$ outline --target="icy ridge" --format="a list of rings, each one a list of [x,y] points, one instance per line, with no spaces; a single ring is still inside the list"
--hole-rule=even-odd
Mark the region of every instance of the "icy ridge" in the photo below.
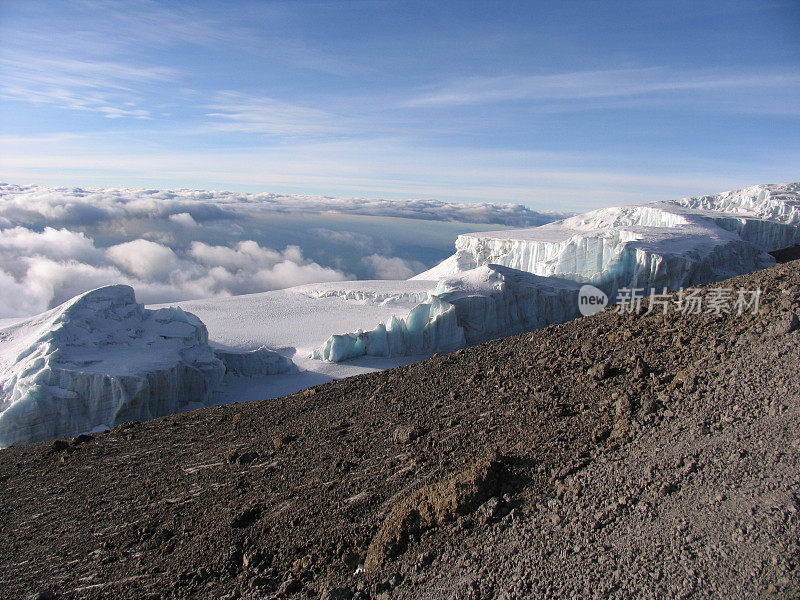
[[[311,355],[315,359],[336,362],[361,356],[399,356],[452,351],[465,345],[568,320],[577,316],[577,294],[580,286],[572,282],[537,276],[496,265],[480,267],[455,277],[442,279],[430,294],[430,298],[413,308],[405,318],[393,317],[387,324],[381,323],[373,330],[331,335],[325,343]]]
[[[399,304],[403,304],[411,302],[418,303],[425,302],[429,297],[428,293],[424,291],[401,291],[395,292],[358,289],[346,289],[325,289],[313,290],[306,292],[310,297],[317,298],[339,298],[346,301],[355,301],[367,303],[372,303],[384,305]]]
[[[679,199],[675,203],[688,208],[744,215],[791,225],[800,225],[800,181],[795,183],[758,185],[743,189],[704,196]]]

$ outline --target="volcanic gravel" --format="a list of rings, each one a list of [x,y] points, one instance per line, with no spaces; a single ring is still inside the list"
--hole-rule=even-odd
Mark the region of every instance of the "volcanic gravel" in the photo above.
[[[401,368],[336,381],[283,398],[209,408],[145,422],[123,424],[107,432],[0,450],[0,598],[245,598],[406,599],[629,598],[800,598],[800,468],[800,354],[800,261],[699,288],[707,299],[714,288],[763,289],[759,313],[683,314],[676,310],[617,314],[613,306],[592,317],[477,346]]]

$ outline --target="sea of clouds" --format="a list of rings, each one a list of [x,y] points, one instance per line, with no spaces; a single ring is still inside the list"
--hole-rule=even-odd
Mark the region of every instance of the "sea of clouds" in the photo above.
[[[452,250],[453,227],[428,246],[424,239],[410,244],[408,219],[427,222],[470,224],[494,224],[505,227],[541,225],[562,215],[538,213],[514,204],[458,204],[429,200],[383,200],[183,190],[107,189],[61,188],[0,184],[0,318],[25,316],[45,311],[84,291],[115,282],[133,285],[141,302],[152,303],[274,290],[306,283],[352,279],[405,279],[423,270]]]

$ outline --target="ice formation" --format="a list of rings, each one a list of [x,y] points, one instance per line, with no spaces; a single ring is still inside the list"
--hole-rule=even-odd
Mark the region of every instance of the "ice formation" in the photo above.
[[[566,320],[576,315],[576,290],[569,282],[590,283],[614,298],[621,287],[642,288],[643,294],[711,282],[769,266],[775,261],[768,253],[800,242],[800,184],[765,185],[702,197],[602,209],[533,228],[517,230],[465,234],[457,237],[455,254],[433,268],[412,278],[419,281],[438,280],[439,284],[429,300],[418,305],[404,318],[394,318],[372,330],[332,335],[312,356],[333,362],[364,355],[389,356],[451,350],[462,345]],[[541,276],[526,280],[525,275]]]
[[[706,197],[601,209],[535,228],[497,232],[485,232],[460,235],[456,242],[456,253],[435,267],[413,278],[424,280],[450,276],[488,264],[498,264],[543,276],[552,276],[595,285],[613,297],[620,287],[640,287],[646,289],[678,288],[726,278],[771,265],[775,261],[766,253],[800,242],[800,200],[798,183],[755,187]]]
[[[0,330],[0,446],[25,443],[112,426],[123,421],[142,420],[179,411],[187,407],[206,403],[228,369],[244,374],[291,368],[287,360],[265,350],[237,357],[235,353],[221,353],[222,361],[209,346],[206,327],[197,317],[178,308],[146,309],[135,301],[133,288],[116,284],[85,293],[50,311]]]
[[[208,328],[214,344],[239,351],[249,351],[264,346],[278,350],[303,369],[320,368],[305,359],[333,332],[372,328],[381,321],[387,322],[392,316],[405,314],[418,304],[427,301],[437,282],[427,281],[387,280],[366,280],[310,284],[256,294],[182,302],[181,306],[201,318]]]
[[[759,185],[739,190],[698,197],[691,197],[673,201],[677,204],[694,209],[718,212],[791,225],[800,225],[800,182],[784,184],[773,184]]]
[[[312,354],[315,359],[337,362],[360,356],[397,356],[452,351],[465,345],[568,320],[577,316],[579,283],[553,278],[543,277],[496,265],[479,267],[452,277],[441,279],[429,295],[429,299],[417,305],[403,318],[394,317],[371,330],[331,335],[325,343]]]
[[[258,349],[246,352],[238,352],[214,350],[215,356],[223,362],[226,374],[244,377],[257,377],[281,374],[296,371],[296,367],[292,361],[263,346]]]
[[[758,186],[717,195],[597,210],[536,228],[459,235],[454,256],[409,281],[361,281],[322,283],[251,295],[185,302],[182,309],[164,306],[147,309],[136,303],[131,287],[112,286],[86,293],[49,312],[0,328],[0,445],[18,444],[165,414],[213,401],[274,397],[335,378],[411,362],[406,357],[452,350],[470,344],[571,319],[578,314],[577,295],[582,283],[592,283],[612,297],[620,287],[677,288],[721,279],[773,264],[768,252],[800,242],[800,184]]]

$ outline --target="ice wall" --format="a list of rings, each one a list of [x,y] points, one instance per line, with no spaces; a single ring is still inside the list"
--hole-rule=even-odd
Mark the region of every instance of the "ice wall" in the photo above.
[[[130,420],[144,420],[179,411],[190,405],[207,403],[227,369],[245,374],[284,369],[286,360],[265,350],[236,357],[236,353],[220,353],[222,361],[209,346],[206,326],[193,315],[178,308],[146,309],[136,302],[133,288],[116,284],[85,293],[52,310],[0,331],[0,446],[21,444],[108,427]]]
[[[248,352],[238,352],[215,350],[214,355],[223,362],[226,374],[245,377],[265,376],[297,371],[296,367],[292,361],[265,347]]]
[[[454,306],[436,297],[430,299],[414,307],[405,318],[392,317],[388,323],[379,323],[374,330],[331,335],[321,347],[313,352],[312,359],[336,362],[365,355],[382,357],[404,355],[427,354],[439,351],[451,351],[463,346],[465,342],[464,330],[458,325]]]
[[[453,277],[442,279],[431,292],[428,300],[413,308],[405,318],[392,318],[388,324],[381,323],[374,330],[332,335],[312,356],[317,359],[336,362],[360,356],[395,356],[447,352],[471,344],[518,332],[568,320],[577,316],[577,296],[579,285],[569,281],[541,277],[496,265],[480,267]]]

